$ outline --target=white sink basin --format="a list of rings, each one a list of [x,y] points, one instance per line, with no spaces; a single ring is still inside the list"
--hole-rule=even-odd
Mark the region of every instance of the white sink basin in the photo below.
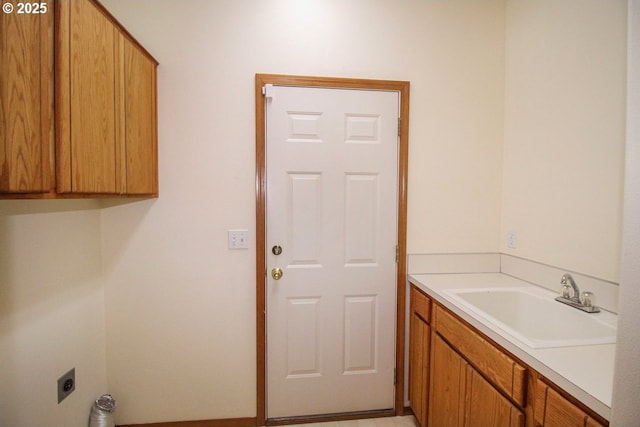
[[[586,313],[554,300],[555,294],[540,288],[532,287],[516,288],[452,289],[444,291],[459,303],[529,346],[533,348],[568,347],[573,346],[615,343],[616,333],[616,316],[608,312],[594,313]]]

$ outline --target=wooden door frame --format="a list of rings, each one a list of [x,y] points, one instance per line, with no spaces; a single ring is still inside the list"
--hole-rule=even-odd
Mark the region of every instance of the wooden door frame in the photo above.
[[[396,290],[397,295],[396,310],[396,337],[395,341],[396,375],[394,413],[401,416],[404,412],[405,319],[406,291],[406,240],[407,218],[408,144],[409,114],[409,93],[410,83],[406,81],[398,81],[321,77],[297,76],[274,74],[255,74],[256,171],[256,309],[257,365],[257,426],[263,426],[266,422],[266,300],[266,154],[265,111],[264,97],[262,91],[265,84],[288,86],[397,91],[400,95],[400,120],[398,162],[398,220],[397,228],[398,248]]]

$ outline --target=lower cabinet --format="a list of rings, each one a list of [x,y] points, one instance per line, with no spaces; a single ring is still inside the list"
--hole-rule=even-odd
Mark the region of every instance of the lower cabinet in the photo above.
[[[434,338],[432,352],[433,362],[430,386],[431,397],[429,403],[428,425],[435,426],[463,426],[464,415],[465,372],[468,364],[436,334]]]
[[[603,427],[603,424],[597,421],[572,403],[551,387],[542,381],[538,379],[536,385],[536,398],[534,416],[536,427]]]
[[[454,314],[433,301],[423,292],[412,284],[410,305],[409,396],[412,410],[421,427],[605,427],[609,425],[606,421],[582,405],[572,403],[563,392],[542,379],[540,374],[512,356]]]
[[[487,381],[473,368],[467,365],[466,374],[466,387],[464,412],[466,416],[464,425],[469,427],[478,426],[496,427],[507,426],[520,427],[524,426],[525,417],[523,411],[511,403],[504,397]]]
[[[409,392],[411,403],[411,408],[420,425],[426,426],[427,420],[427,409],[429,386],[429,374],[431,329],[429,325],[431,303],[428,297],[414,287],[411,291],[410,308],[411,313],[410,320],[410,342],[409,365],[410,365]]]
[[[429,421],[428,426],[505,427],[524,427],[524,413],[507,399],[486,380],[436,333],[432,342],[432,365],[433,373],[431,381]]]

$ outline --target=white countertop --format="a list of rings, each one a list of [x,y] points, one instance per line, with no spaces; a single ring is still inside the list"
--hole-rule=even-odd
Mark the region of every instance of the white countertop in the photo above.
[[[445,291],[449,289],[470,288],[487,288],[536,286],[500,273],[475,273],[473,274],[421,274],[409,275],[409,281],[425,292],[435,300],[459,316],[544,376],[549,379],[607,420],[610,418],[610,409],[612,397],[615,344],[588,345],[569,347],[543,348],[532,348],[472,311],[467,309]]]

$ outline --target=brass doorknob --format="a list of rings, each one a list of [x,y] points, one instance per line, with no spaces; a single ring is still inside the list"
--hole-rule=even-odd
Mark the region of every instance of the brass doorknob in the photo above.
[[[280,280],[283,275],[283,273],[282,269],[276,267],[271,270],[271,275],[274,280]]]

